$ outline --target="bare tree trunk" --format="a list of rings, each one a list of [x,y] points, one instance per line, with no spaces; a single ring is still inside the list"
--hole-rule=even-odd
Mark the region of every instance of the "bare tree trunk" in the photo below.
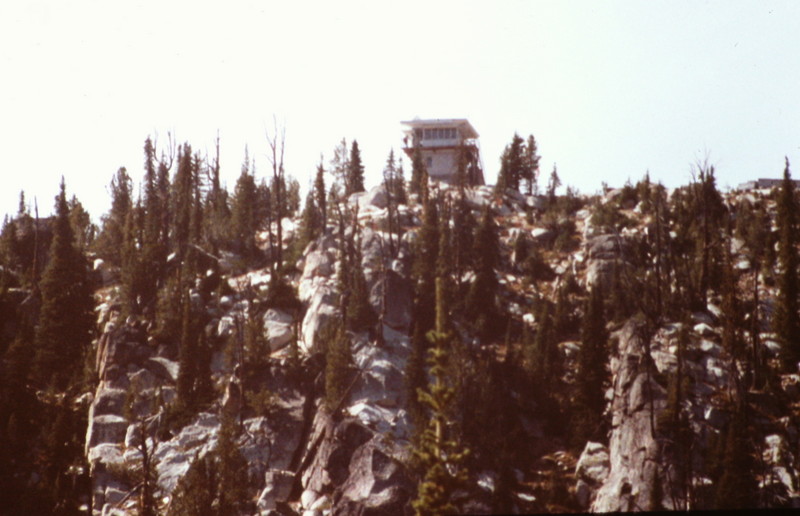
[[[274,185],[275,183],[275,210],[277,222],[276,233],[277,231],[277,246],[276,259],[273,265],[273,270],[277,271],[283,266],[282,257],[282,223],[284,207],[283,191],[284,185],[284,161],[285,139],[285,125],[279,129],[276,118],[273,115],[274,132],[271,137],[267,130],[266,136],[270,149],[269,159],[272,166]]]

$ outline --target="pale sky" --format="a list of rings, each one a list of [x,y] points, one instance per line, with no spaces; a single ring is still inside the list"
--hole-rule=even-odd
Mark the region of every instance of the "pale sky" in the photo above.
[[[286,125],[286,169],[306,187],[322,152],[326,163],[340,138],[358,139],[370,184],[377,184],[389,149],[402,146],[400,121],[415,118],[468,118],[479,133],[487,181],[494,182],[502,150],[515,132],[536,135],[545,178],[556,162],[562,181],[588,194],[598,191],[603,181],[614,187],[642,177],[646,170],[670,187],[688,182],[692,164],[707,158],[716,167],[719,186],[733,186],[755,177],[780,177],[786,155],[794,165],[794,177],[800,177],[800,1],[401,1],[134,1],[50,1],[0,2],[0,214],[15,211],[21,188],[30,202],[37,196],[41,214],[50,213],[61,175],[97,221],[109,205],[107,186],[117,168],[124,165],[137,183],[142,175],[142,142],[151,134],[164,144],[168,132],[211,155],[217,130],[221,137],[223,178],[232,191],[247,144],[258,165],[257,175],[267,174],[265,127],[272,127],[273,114]]]

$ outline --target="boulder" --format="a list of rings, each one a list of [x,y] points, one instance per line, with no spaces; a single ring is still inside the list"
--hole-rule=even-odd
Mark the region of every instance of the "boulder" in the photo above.
[[[365,209],[372,207],[380,209],[385,209],[388,205],[388,196],[385,188],[383,184],[379,184],[357,198],[357,201],[360,209]]]
[[[348,478],[340,488],[342,494],[339,505],[343,505],[354,512],[368,512],[374,514],[402,514],[412,491],[411,482],[403,466],[391,456],[391,452],[383,448],[381,436],[376,436],[361,446],[354,452],[350,461]],[[355,507],[360,506],[364,508],[360,511]]]
[[[480,210],[491,202],[492,195],[491,193],[481,189],[471,189],[467,188],[464,193],[465,195],[464,199],[469,207],[474,210]]]
[[[576,476],[592,485],[600,485],[608,476],[610,465],[608,448],[604,444],[588,441],[576,465]]]
[[[277,503],[287,501],[292,489],[295,477],[294,473],[290,471],[280,470],[268,470],[265,475],[265,486],[260,495],[257,502],[258,509],[262,511],[273,510],[277,508]]]
[[[544,228],[535,228],[530,232],[534,240],[542,243],[551,242],[555,240],[556,234],[552,231],[548,229]]]
[[[90,410],[90,419],[95,416],[106,415],[122,415],[127,397],[127,392],[121,389],[105,388],[98,388],[96,395]]]
[[[106,443],[101,443],[89,449],[87,456],[91,472],[97,471],[98,465],[102,464],[104,468],[113,464],[123,464],[123,454],[118,444]]]
[[[331,254],[325,250],[316,250],[309,253],[305,259],[301,281],[304,279],[309,279],[320,276],[327,277],[333,274],[334,270],[333,266],[334,260]]]
[[[271,351],[276,351],[283,348],[293,339],[294,335],[292,326],[293,320],[290,314],[274,309],[269,309],[264,316],[264,328]]]
[[[110,415],[102,415],[93,417],[89,422],[86,438],[86,444],[87,450],[103,443],[109,443],[114,444],[123,442],[126,434],[128,423],[122,416],[108,414]]]
[[[619,258],[626,259],[628,251],[628,244],[625,238],[616,235],[608,234],[603,234],[590,239],[586,244],[589,254],[589,259],[604,259],[609,260]]]
[[[337,317],[339,312],[335,304],[335,297],[328,288],[323,287],[316,290],[312,297],[301,325],[302,340],[301,345],[302,349],[307,353],[311,353],[314,347],[316,337],[333,317]]]
[[[150,357],[144,365],[144,366],[157,377],[169,382],[174,383],[177,381],[179,370],[179,363],[162,357]]]

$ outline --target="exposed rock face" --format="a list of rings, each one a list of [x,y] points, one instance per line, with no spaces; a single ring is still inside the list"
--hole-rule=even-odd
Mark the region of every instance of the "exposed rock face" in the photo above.
[[[655,437],[655,418],[666,404],[666,390],[652,379],[652,366],[649,367],[645,344],[637,333],[639,328],[635,323],[630,322],[620,331],[618,355],[611,359],[611,367],[613,382],[613,398],[611,402],[612,427],[608,452],[610,463],[608,474],[597,493],[592,506],[592,511],[601,512],[652,510],[652,489],[657,478],[657,467],[659,463],[659,447]]]
[[[600,285],[606,292],[610,291],[616,269],[625,267],[628,250],[626,241],[622,236],[614,235],[600,235],[587,241],[586,245],[588,257],[586,278],[587,286]]]
[[[590,502],[589,498],[592,488],[602,485],[608,476],[610,466],[608,448],[600,443],[592,442],[588,442],[585,447],[580,457],[576,466],[576,476],[578,479],[578,483],[576,487],[576,493],[578,497],[578,502],[581,507],[588,508]]]

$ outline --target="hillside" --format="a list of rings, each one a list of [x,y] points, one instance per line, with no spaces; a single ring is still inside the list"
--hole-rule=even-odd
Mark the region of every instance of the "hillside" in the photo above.
[[[328,196],[324,185],[310,194],[303,211],[280,182],[260,188],[246,170],[231,196],[211,180],[201,188],[189,152],[182,153],[174,176],[159,184],[155,158],[139,203],[118,175],[112,208],[96,238],[81,223],[73,202],[38,231],[23,211],[3,229],[2,404],[0,408],[0,504],[16,512],[119,514],[355,514],[584,512],[800,507],[797,460],[800,338],[797,283],[796,194],[790,189],[718,192],[712,168],[703,170],[695,182],[670,192],[646,179],[593,197],[555,191],[525,196],[519,190],[409,183],[393,168],[384,183],[368,191]],[[80,283],[47,289],[65,234],[80,253],[94,302],[90,332],[72,332],[83,313],[77,310],[54,331],[55,358],[40,352],[49,306],[73,306],[77,297],[54,301],[47,295]],[[87,340],[78,358],[68,358],[58,332]],[[50,258],[41,259],[41,239],[46,232]]]

